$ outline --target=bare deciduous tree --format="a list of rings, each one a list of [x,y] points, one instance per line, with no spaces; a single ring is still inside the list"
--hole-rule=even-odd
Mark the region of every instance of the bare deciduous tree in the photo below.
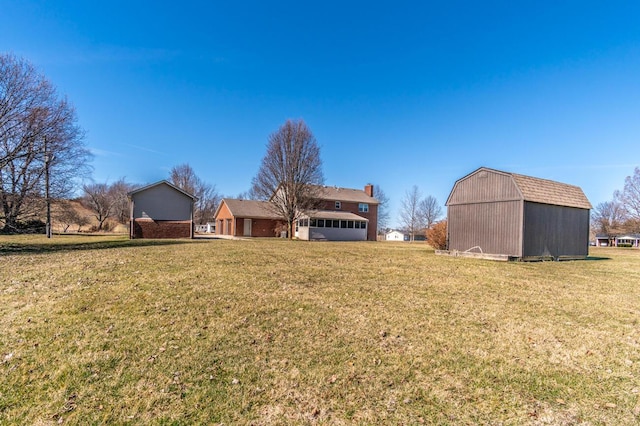
[[[443,211],[441,207],[438,203],[435,197],[429,195],[420,201],[418,208],[418,214],[420,217],[420,221],[428,230],[442,215]]]
[[[383,190],[379,185],[373,185],[374,191],[373,195],[379,202],[378,206],[377,225],[378,229],[377,230],[378,234],[383,233],[386,229],[389,223],[390,218],[389,205],[390,200],[386,194]]]
[[[50,198],[60,198],[68,195],[72,189],[76,178],[87,174],[89,154],[82,143],[83,133],[78,125],[74,108],[64,99],[59,98],[54,87],[27,62],[11,55],[0,55],[0,202],[1,208],[0,217],[5,223],[4,232],[13,232],[20,220],[38,215],[42,204],[34,201],[43,197],[45,186],[45,163],[50,175]]]
[[[83,226],[79,224],[87,222],[85,221],[74,207],[73,203],[67,200],[60,200],[55,204],[53,212],[54,220],[62,226],[62,232],[66,233],[71,226],[75,224],[76,225]]]
[[[113,209],[113,216],[120,224],[126,224],[130,218],[130,203],[128,197],[128,193],[134,190],[138,186],[127,182],[124,177],[110,185],[110,191],[115,198],[115,203]]]
[[[253,187],[246,191],[245,191],[239,194],[235,197],[236,199],[245,200],[259,200],[260,198],[255,192]]]
[[[401,202],[400,220],[402,225],[410,235],[410,240],[414,241],[416,232],[425,227],[424,226],[420,213],[421,192],[415,184],[411,190],[407,191]]]
[[[84,185],[83,186],[84,193],[81,201],[84,207],[91,210],[98,222],[97,230],[102,231],[106,220],[114,216],[116,211],[116,207],[120,200],[121,196],[115,189],[116,185],[109,185],[105,183],[93,183]]]
[[[289,238],[293,238],[293,225],[299,215],[316,207],[318,187],[324,180],[320,155],[320,149],[314,136],[303,120],[293,121],[288,119],[277,131],[269,136],[266,153],[262,160],[259,171],[252,181],[253,191],[260,199],[269,200],[275,213],[287,224]]]
[[[191,166],[185,163],[172,168],[170,176],[170,179],[173,184],[189,194],[194,195],[197,199],[194,206],[194,220],[196,224],[205,224],[208,222],[213,222],[215,211],[220,200],[220,196],[217,192],[214,185],[209,184],[201,180],[195,173]]]
[[[600,203],[591,211],[592,226],[595,231],[604,234],[609,234],[620,229],[625,220],[623,206],[616,200]]]
[[[636,167],[634,170],[634,174],[626,177],[624,187],[621,193],[617,193],[615,198],[620,200],[624,208],[627,218],[635,222],[640,222],[640,168]]]

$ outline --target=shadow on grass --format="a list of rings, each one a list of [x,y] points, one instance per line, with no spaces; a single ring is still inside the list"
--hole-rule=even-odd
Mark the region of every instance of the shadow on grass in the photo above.
[[[583,260],[590,261],[596,261],[611,260],[611,258],[607,257],[589,256]]]
[[[41,243],[0,243],[0,256],[25,254],[43,254],[61,252],[125,248],[153,246],[192,244],[194,240],[153,240],[141,239],[137,240],[121,239],[108,239],[106,236],[104,241],[72,242],[64,242],[64,236],[54,238],[51,242]]]

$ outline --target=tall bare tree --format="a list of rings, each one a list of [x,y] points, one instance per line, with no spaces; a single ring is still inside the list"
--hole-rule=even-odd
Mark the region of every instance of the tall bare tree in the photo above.
[[[275,213],[281,217],[287,224],[289,238],[293,238],[293,226],[296,219],[304,212],[316,208],[317,204],[318,186],[324,182],[320,153],[320,149],[314,136],[303,120],[287,120],[278,130],[269,136],[266,153],[262,160],[259,171],[252,181],[253,191],[260,199],[269,200]]]
[[[624,187],[621,192],[616,194],[615,198],[619,200],[622,204],[628,220],[629,220],[636,224],[640,223],[640,167],[635,167],[633,175],[626,177]]]
[[[386,194],[383,190],[379,185],[373,185],[374,191],[373,196],[379,201],[378,207],[377,224],[378,230],[377,228],[378,235],[384,232],[388,226],[390,218],[389,205],[390,200]]]
[[[130,205],[128,197],[128,193],[139,187],[126,181],[124,177],[110,185],[110,191],[115,200],[113,211],[113,216],[120,224],[126,224],[130,219]]]
[[[420,229],[424,228],[423,220],[420,214],[420,210],[421,192],[415,184],[411,189],[406,192],[401,202],[400,221],[402,225],[410,235],[410,240],[414,242],[415,235]]]
[[[76,225],[79,229],[84,224],[88,224],[88,219],[80,215],[72,202],[68,200],[59,200],[55,205],[52,213],[55,221],[62,227],[62,232],[66,233],[72,225]]]
[[[443,209],[438,203],[435,197],[428,195],[424,199],[420,200],[418,208],[418,214],[420,217],[420,222],[428,229],[441,217],[443,213]]]
[[[130,187],[122,178],[112,184],[100,183],[94,183],[83,185],[83,196],[81,200],[82,205],[93,212],[93,214],[98,222],[97,231],[103,230],[106,220],[112,218],[121,219],[123,214],[122,209],[124,204],[128,204],[127,193]]]
[[[45,190],[45,170],[50,173],[49,191],[51,198],[60,198],[69,195],[75,183],[75,178],[84,176],[89,173],[88,162],[90,155],[83,145],[83,132],[78,125],[74,108],[64,99],[60,99],[51,83],[29,63],[12,55],[0,55],[0,218],[5,222],[4,231],[11,232],[16,229],[19,221],[39,215]]]
[[[235,197],[236,199],[245,200],[260,200],[260,197],[254,192],[254,188],[253,187],[248,190],[243,192],[242,192]]]
[[[186,163],[172,168],[170,175],[171,182],[176,186],[196,197],[197,197],[194,207],[194,221],[198,224],[205,224],[214,220],[214,214],[221,197],[216,190],[215,186],[201,180],[190,165]]]
[[[612,201],[600,203],[593,209],[591,213],[592,227],[597,233],[610,234],[614,232],[618,232],[625,221],[625,213],[622,204],[615,199]]]

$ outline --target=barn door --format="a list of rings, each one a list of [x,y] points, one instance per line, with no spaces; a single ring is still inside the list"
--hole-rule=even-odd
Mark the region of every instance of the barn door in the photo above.
[[[252,220],[250,219],[244,219],[244,236],[251,236],[252,229]]]

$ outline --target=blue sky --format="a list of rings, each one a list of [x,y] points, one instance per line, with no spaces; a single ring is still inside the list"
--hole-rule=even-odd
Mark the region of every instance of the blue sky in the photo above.
[[[321,148],[326,184],[359,189],[369,182],[380,185],[391,199],[392,224],[396,223],[402,197],[414,185],[444,203],[455,181],[482,166],[580,185],[593,205],[609,200],[640,161],[640,2],[543,1],[533,2],[495,1],[404,2],[349,1],[296,2],[142,1],[0,1],[0,50],[29,59],[76,107],[80,125],[86,130],[86,144],[93,152],[94,181],[103,182],[125,177],[129,182],[148,183],[167,178],[172,166],[188,162],[200,177],[213,184],[223,195],[234,196],[248,189],[263,157],[267,139],[287,118],[306,120]]]

